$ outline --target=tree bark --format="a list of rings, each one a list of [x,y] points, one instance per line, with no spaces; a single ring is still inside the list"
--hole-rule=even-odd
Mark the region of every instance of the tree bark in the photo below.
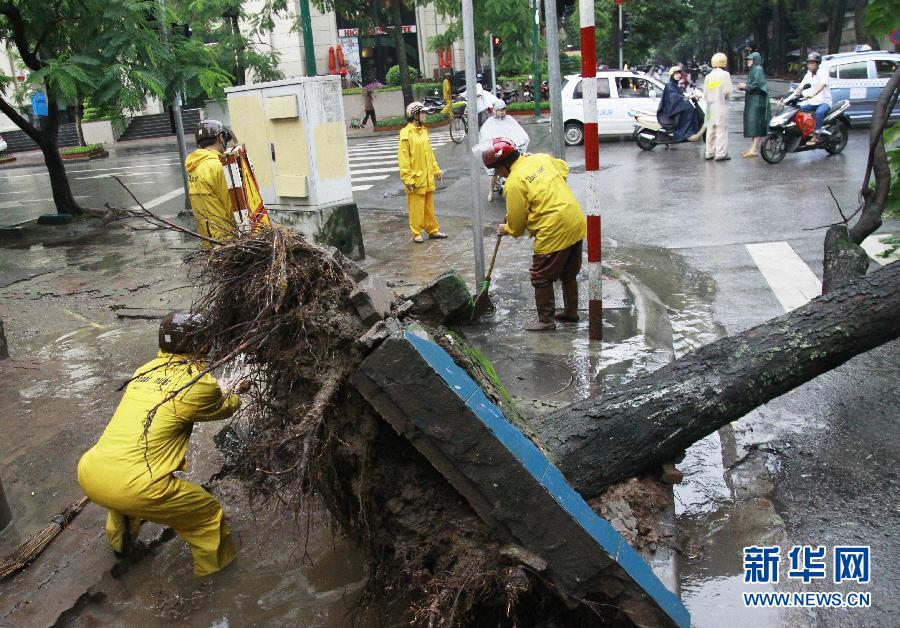
[[[74,109],[76,120],[76,129],[78,138],[79,146],[85,146],[86,144],[83,131],[83,99],[80,97],[76,97]]]
[[[597,495],[606,487],[630,477],[654,470],[661,464],[677,460],[690,445],[763,404],[840,365],[851,358],[900,336],[900,263],[892,263],[842,289],[817,298],[801,308],[739,334],[716,341],[604,395],[591,398],[556,411],[533,426],[540,441],[548,449],[562,472],[587,499]]]
[[[235,63],[236,63],[235,77],[237,85],[244,85],[246,81],[246,71],[245,50],[242,44],[236,51]],[[239,21],[239,11],[235,10],[228,17],[230,18],[232,33],[238,41],[241,37]]]
[[[831,7],[828,18],[828,53],[833,54],[839,52],[842,36],[847,0],[832,0]]]
[[[856,43],[861,44],[867,44],[871,46],[876,51],[879,47],[878,41],[867,32],[864,21],[865,11],[868,4],[868,0],[854,0],[854,27]]]
[[[786,56],[787,50],[786,27],[786,9],[784,0],[778,0],[774,4],[772,16],[772,42],[771,67],[773,74],[782,74],[786,69]]]
[[[393,33],[400,72],[400,79],[404,103],[404,107],[413,101],[412,85],[409,76],[405,42],[402,29],[402,16],[400,2],[403,0],[393,0],[391,3],[391,14],[393,26]]]

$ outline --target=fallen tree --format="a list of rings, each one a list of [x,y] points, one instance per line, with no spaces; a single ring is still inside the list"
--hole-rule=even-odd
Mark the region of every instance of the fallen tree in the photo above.
[[[593,497],[612,484],[653,469],[657,465],[678,459],[691,444],[760,406],[861,354],[900,336],[900,263],[895,262],[845,287],[818,298],[796,310],[741,333],[724,338],[700,348],[662,368],[642,376],[606,394],[576,403],[547,416],[535,428],[538,436],[556,457],[559,468],[584,496]]]

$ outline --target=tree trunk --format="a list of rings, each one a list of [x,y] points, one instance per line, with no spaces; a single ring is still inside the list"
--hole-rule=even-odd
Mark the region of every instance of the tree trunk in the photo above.
[[[400,78],[403,97],[405,106],[409,105],[413,100],[412,84],[409,76],[405,42],[402,29],[401,0],[393,0],[391,3],[391,14],[393,26],[393,33],[400,72]]]
[[[828,18],[828,53],[833,54],[839,52],[842,36],[847,0],[832,0],[831,8]]]
[[[236,50],[236,57],[235,61],[236,65],[235,73],[236,85],[244,85],[246,81],[246,69],[245,50],[243,44]],[[236,40],[240,40],[241,36],[239,21],[239,12],[234,12],[230,15],[231,27]]]
[[[85,146],[86,144],[83,131],[83,99],[80,97],[76,97],[74,108],[76,121],[76,129],[78,138],[79,146]]]
[[[853,357],[900,336],[900,263],[893,263],[829,295],[820,296],[803,307],[744,332],[709,344],[654,372],[645,375],[602,396],[590,398],[557,411],[533,425],[541,442],[547,447],[564,475],[588,499],[612,484],[655,469],[658,465],[678,459],[689,446],[761,405],[846,362]]]
[[[786,38],[786,9],[784,0],[778,0],[774,5],[772,16],[772,42],[771,67],[773,74],[783,74],[786,69],[786,55],[787,51]]]
[[[868,4],[868,0],[854,0],[854,27],[856,43],[861,44],[868,44],[875,50],[879,49],[879,44],[877,40],[868,33],[865,27],[864,19],[866,8]]]
[[[83,211],[74,198],[58,148],[58,137],[59,119],[56,99],[48,93],[48,114],[46,128],[39,130],[24,118],[4,99],[0,96],[0,110],[8,117],[38,145],[43,154],[50,178],[51,187],[56,208],[58,213],[65,214],[80,215]]]

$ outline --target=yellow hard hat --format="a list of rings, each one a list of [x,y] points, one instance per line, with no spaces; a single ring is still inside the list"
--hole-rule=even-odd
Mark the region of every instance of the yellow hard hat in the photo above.
[[[712,56],[711,63],[712,67],[717,68],[726,68],[728,64],[727,56],[724,53],[718,52]]]

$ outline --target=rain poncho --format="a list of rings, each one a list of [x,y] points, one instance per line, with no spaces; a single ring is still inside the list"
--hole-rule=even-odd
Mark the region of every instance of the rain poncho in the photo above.
[[[114,551],[122,552],[126,545],[126,535],[135,535],[142,519],[172,527],[192,548],[195,575],[204,576],[221,569],[233,559],[235,550],[222,510],[217,500],[201,487],[176,477],[174,472],[186,470],[185,457],[194,422],[220,420],[231,416],[241,404],[236,395],[225,396],[213,376],[207,374],[158,408],[145,435],[145,425],[150,411],[170,394],[189,383],[205,366],[188,357],[160,351],[157,358],[139,368],[126,388],[120,404],[98,442],[82,456],[78,466],[78,480],[85,493],[92,501],[109,510],[106,529]]]
[[[429,234],[436,234],[440,229],[434,213],[434,203],[435,177],[441,174],[430,141],[430,136],[427,128],[410,123],[400,131],[398,150],[398,162],[401,180],[406,190],[410,229],[414,236],[421,236],[421,230],[425,229]],[[413,191],[408,190],[410,185],[414,186]]]
[[[761,137],[766,135],[768,131],[768,125],[771,115],[768,84],[762,66],[762,56],[757,52],[752,52],[747,58],[754,61],[747,78],[746,87],[746,93],[743,118],[744,122],[744,137]]]
[[[667,126],[669,121],[674,124],[674,142],[680,142],[687,141],[687,138],[697,133],[699,129],[695,108],[686,100],[683,92],[677,81],[673,77],[666,85],[658,108],[657,115],[662,125]]]
[[[483,124],[479,132],[479,140],[483,143],[493,139],[503,137],[509,139],[520,148],[527,147],[530,140],[527,133],[513,116],[507,115],[501,118],[492,115]]]
[[[188,188],[192,210],[197,222],[199,234],[216,240],[224,241],[233,240],[238,231],[233,212],[232,204],[227,187],[220,153],[214,150],[199,148],[186,157],[185,166],[188,176]],[[210,246],[205,241],[203,246]]]
[[[706,121],[709,126],[727,126],[728,118],[728,104],[731,98],[733,87],[730,74],[726,70],[719,68],[715,68],[708,73],[704,81],[704,98],[707,104]]]
[[[520,157],[513,162],[506,183],[505,192],[507,208],[506,222],[508,234],[518,238],[527,230],[534,239],[534,254],[539,255],[552,253],[566,248],[586,238],[586,218],[566,181],[569,169],[566,162],[546,154],[528,154]]]
[[[452,86],[449,78],[445,77],[442,84],[442,88],[443,98],[445,105],[441,112],[442,113],[449,116],[452,115]]]

